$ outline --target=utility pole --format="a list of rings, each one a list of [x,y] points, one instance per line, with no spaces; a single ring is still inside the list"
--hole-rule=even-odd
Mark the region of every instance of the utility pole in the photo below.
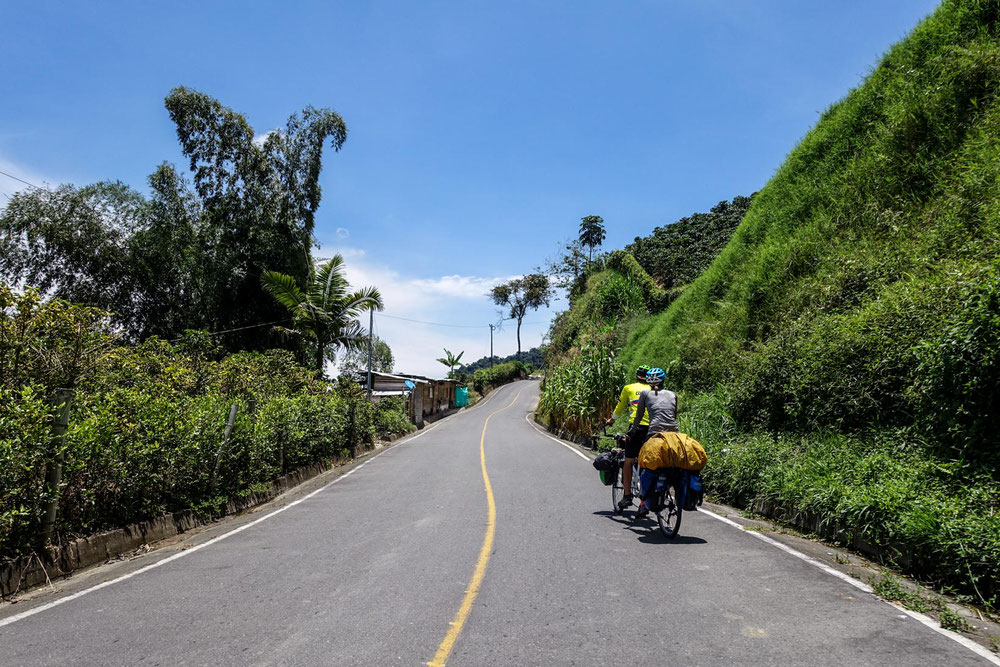
[[[373,320],[374,308],[369,308],[370,318],[368,344],[367,384],[368,396],[370,402],[372,399],[372,370],[373,348]]]
[[[492,324],[489,324],[490,330],[490,368],[494,365],[493,340],[493,332],[496,326]]]

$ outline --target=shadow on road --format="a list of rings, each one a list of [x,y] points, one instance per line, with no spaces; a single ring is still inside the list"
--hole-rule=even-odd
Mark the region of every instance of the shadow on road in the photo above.
[[[698,537],[681,534],[674,538],[667,538],[659,531],[655,520],[649,518],[633,521],[629,515],[620,515],[610,511],[605,510],[593,512],[594,515],[607,517],[627,530],[637,534],[639,542],[654,544],[708,544],[705,539]]]

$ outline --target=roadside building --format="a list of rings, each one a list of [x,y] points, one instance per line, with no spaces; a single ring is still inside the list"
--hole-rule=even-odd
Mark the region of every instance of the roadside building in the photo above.
[[[415,375],[392,373],[372,372],[372,398],[376,403],[386,397],[398,397],[403,399],[407,416],[418,428],[426,421],[432,421],[456,408],[456,389],[460,382],[452,379],[438,379]],[[361,378],[360,384],[367,389],[367,375]]]

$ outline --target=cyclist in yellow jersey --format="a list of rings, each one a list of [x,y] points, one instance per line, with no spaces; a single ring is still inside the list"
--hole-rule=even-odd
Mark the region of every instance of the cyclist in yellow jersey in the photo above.
[[[647,438],[649,427],[649,414],[642,415],[637,426],[630,428],[625,445],[625,460],[622,474],[623,478],[624,496],[619,504],[621,510],[630,507],[632,502],[631,488],[633,465],[643,444]],[[650,386],[646,382],[646,372],[651,368],[647,365],[641,365],[636,372],[636,382],[626,385],[623,389],[612,416],[605,421],[609,426],[615,422],[615,416],[622,416],[628,411],[630,424],[635,422],[636,412],[640,393],[649,390]]]

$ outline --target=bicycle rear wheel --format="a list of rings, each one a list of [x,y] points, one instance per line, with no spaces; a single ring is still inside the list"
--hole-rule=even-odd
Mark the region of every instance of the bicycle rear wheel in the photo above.
[[[658,526],[660,531],[664,537],[672,539],[678,534],[682,516],[682,510],[679,504],[676,484],[672,482],[668,483],[664,492],[664,500],[665,506],[661,511],[656,513]]]

